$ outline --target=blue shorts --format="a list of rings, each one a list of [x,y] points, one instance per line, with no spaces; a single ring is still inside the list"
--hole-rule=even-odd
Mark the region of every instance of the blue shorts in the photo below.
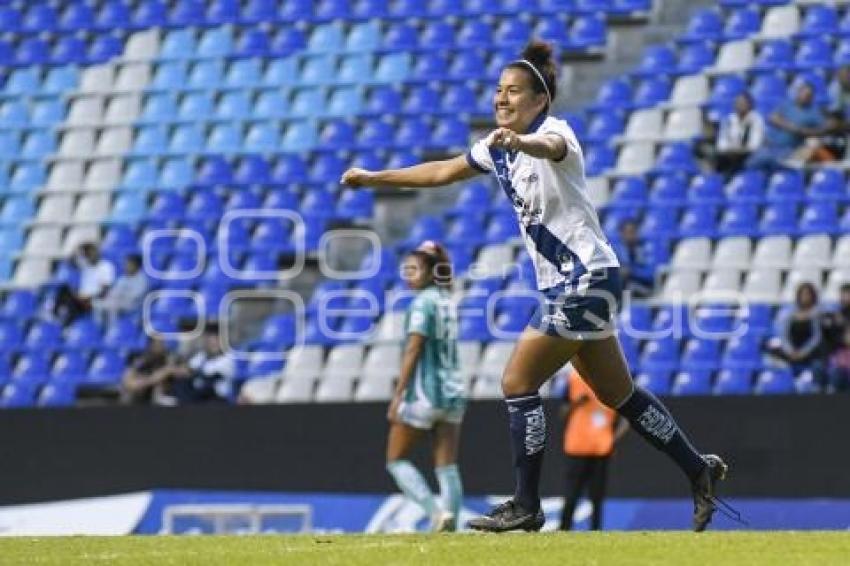
[[[575,340],[600,339],[612,336],[615,328],[615,320],[622,294],[622,289],[619,268],[606,268],[590,271],[588,283],[578,290],[570,287],[560,286],[541,291],[545,299],[538,306],[527,326],[551,336],[558,336]]]

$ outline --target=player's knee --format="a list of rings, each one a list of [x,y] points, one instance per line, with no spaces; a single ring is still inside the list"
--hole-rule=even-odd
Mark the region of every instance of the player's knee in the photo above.
[[[509,372],[505,372],[502,377],[501,384],[502,392],[505,397],[512,397],[519,396],[536,392],[536,389],[532,380],[529,379],[525,376],[520,376]]]

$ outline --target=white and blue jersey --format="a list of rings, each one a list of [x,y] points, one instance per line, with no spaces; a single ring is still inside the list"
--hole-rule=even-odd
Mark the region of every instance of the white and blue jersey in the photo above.
[[[585,182],[583,154],[575,134],[565,121],[541,114],[530,127],[529,133],[554,134],[563,138],[567,148],[567,155],[560,161],[532,157],[523,153],[488,147],[485,139],[475,143],[466,156],[469,164],[483,173],[495,173],[500,186],[513,204],[523,235],[526,247],[535,267],[538,290],[560,288],[581,294],[590,283],[590,272],[619,266],[616,254],[604,234],[596,212],[588,197]]]

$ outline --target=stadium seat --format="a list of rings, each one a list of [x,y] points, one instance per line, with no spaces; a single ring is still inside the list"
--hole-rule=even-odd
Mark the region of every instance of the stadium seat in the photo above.
[[[676,374],[674,378],[671,393],[676,396],[707,395],[711,394],[712,388],[712,371],[708,369],[690,369]]]
[[[750,370],[746,369],[724,369],[719,372],[713,389],[713,395],[745,395],[752,393],[752,374]]]
[[[664,396],[669,395],[671,391],[671,376],[672,372],[666,371],[653,370],[648,372],[640,372],[635,377],[635,383],[640,386],[650,391],[652,394]]]
[[[776,395],[791,394],[795,392],[794,385],[794,379],[790,370],[784,369],[769,369],[760,373],[757,378],[754,390],[755,393],[761,395]]]

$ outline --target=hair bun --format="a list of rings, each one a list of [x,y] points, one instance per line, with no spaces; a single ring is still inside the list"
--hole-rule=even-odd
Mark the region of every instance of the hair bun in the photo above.
[[[522,58],[527,60],[533,64],[540,70],[544,69],[553,64],[554,55],[554,51],[551,45],[546,42],[538,40],[531,40],[522,51]]]

